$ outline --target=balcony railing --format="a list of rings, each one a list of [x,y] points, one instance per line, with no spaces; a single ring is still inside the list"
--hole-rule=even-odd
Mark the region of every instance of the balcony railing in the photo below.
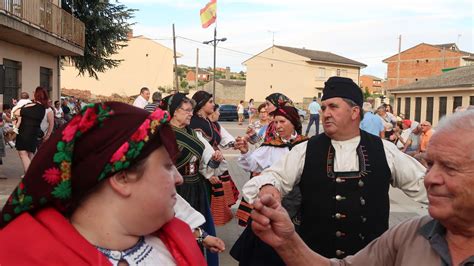
[[[85,44],[85,28],[84,23],[79,20],[56,5],[50,0],[0,0],[0,10],[6,11],[9,15],[17,17],[39,27],[44,30],[67,40],[72,43],[84,48]]]

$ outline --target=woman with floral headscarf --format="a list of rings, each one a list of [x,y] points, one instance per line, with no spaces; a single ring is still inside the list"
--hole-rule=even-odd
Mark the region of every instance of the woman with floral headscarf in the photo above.
[[[243,138],[238,138],[234,148],[241,150],[241,155],[238,159],[238,165],[246,171],[251,172],[253,176],[257,175],[285,155],[295,146],[309,139],[302,135],[302,125],[296,108],[289,106],[280,106],[270,113],[274,118],[273,121],[275,128],[275,133],[273,138],[264,142],[261,146],[253,151],[249,151],[248,142]],[[239,207],[239,224],[247,226],[231,250],[231,254],[235,259],[239,261],[239,265],[283,265],[282,261],[273,249],[256,237],[251,228],[251,221],[249,221],[249,214],[252,209],[251,205],[243,201]],[[296,226],[299,224],[299,210],[301,199],[301,194],[298,186],[295,186],[291,192],[282,199],[282,206],[287,210]],[[244,215],[246,209],[248,215]]]
[[[169,112],[172,116],[170,123],[174,132],[175,132],[180,154],[176,161],[176,165],[178,170],[184,179],[183,184],[177,188],[177,192],[195,209],[205,216],[206,222],[203,228],[209,235],[216,236],[213,217],[210,210],[210,193],[208,180],[216,174],[214,173],[222,174],[221,168],[225,166],[225,162],[221,162],[223,158],[221,152],[215,152],[211,145],[207,141],[200,132],[195,131],[191,129],[190,125],[193,114],[194,102],[188,98],[182,93],[177,93],[163,98],[160,104],[160,108]],[[218,258],[216,254],[206,253],[208,265],[218,265]]]
[[[108,102],[103,104],[88,105],[63,128],[52,135],[35,156],[26,174],[7,201],[1,212],[0,221],[0,262],[4,265],[134,265],[140,264],[159,265],[206,265],[188,224],[175,217],[175,204],[178,199],[175,187],[184,181],[173,164],[173,159],[179,154],[172,128],[167,124],[170,115],[160,109],[152,113],[121,103]]]

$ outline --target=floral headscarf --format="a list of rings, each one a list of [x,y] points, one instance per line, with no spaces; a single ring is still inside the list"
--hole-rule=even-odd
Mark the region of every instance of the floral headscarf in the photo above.
[[[294,106],[293,102],[288,97],[281,93],[273,93],[266,97],[265,99],[271,103],[277,108],[283,106]]]
[[[283,94],[279,93],[273,93],[266,97],[265,99],[274,105],[277,109],[280,108],[284,106],[289,106],[294,107],[293,102],[288,97]],[[267,142],[278,138],[276,133],[276,129],[273,120],[268,126],[266,131],[265,132],[264,141]]]
[[[300,118],[296,109],[296,108],[289,106],[281,106],[283,107],[279,107],[274,111],[269,114],[275,117],[276,116],[282,116],[288,119],[293,125],[297,133],[300,134],[302,133],[302,126]]]
[[[137,162],[146,157],[160,146],[164,145],[170,156],[174,159],[178,152],[176,141],[171,127],[166,125],[170,118],[168,112],[158,109],[151,113],[124,103],[112,102],[97,104],[91,104],[84,107],[80,114],[76,115],[66,126],[59,130],[43,145],[34,158],[25,176],[19,184],[13,191],[2,210],[0,218],[0,229],[24,212],[34,212],[47,206],[53,207],[65,215],[69,215],[73,205],[102,181],[116,173],[132,166]]]

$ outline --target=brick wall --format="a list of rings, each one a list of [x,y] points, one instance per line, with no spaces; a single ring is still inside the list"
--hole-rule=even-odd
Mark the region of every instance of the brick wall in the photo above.
[[[237,105],[240,101],[241,100],[245,100],[245,86],[224,86],[220,83],[216,81],[216,102],[219,104],[232,104]],[[205,84],[203,89],[208,92],[212,93],[213,89],[213,82],[208,82],[210,83]]]
[[[441,49],[441,48],[426,44],[421,44],[405,51],[400,54],[400,63],[399,86],[407,84],[433,76],[436,76],[442,74],[442,69],[456,67],[460,67],[461,61],[462,53],[454,51]],[[387,80],[388,78],[387,87],[389,88],[393,88],[397,86],[397,77],[398,55],[394,55],[386,60],[387,66]]]

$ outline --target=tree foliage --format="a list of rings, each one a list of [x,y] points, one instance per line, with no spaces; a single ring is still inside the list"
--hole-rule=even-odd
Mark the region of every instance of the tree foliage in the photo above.
[[[72,57],[73,62],[81,75],[88,73],[90,77],[98,78],[97,72],[104,72],[108,69],[118,66],[122,60],[111,59],[111,56],[115,54],[126,45],[128,32],[130,32],[132,24],[128,22],[133,16],[135,9],[130,9],[116,1],[114,4],[107,0],[62,0],[62,6],[64,10],[70,13],[73,9],[73,16],[85,23],[85,41],[84,56],[76,56]]]

